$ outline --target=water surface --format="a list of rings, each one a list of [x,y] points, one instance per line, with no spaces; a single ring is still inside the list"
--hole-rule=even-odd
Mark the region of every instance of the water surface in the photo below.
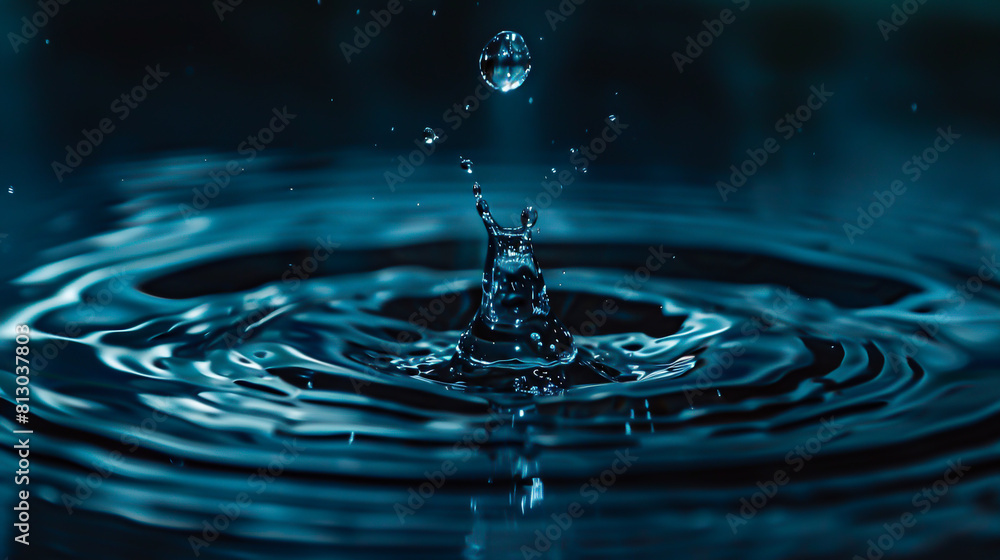
[[[219,162],[200,156],[180,156],[106,168],[94,181],[109,187],[110,209],[96,221],[88,208],[108,202],[69,195],[44,209],[49,218],[33,242],[13,235],[5,245],[23,264],[11,271],[0,331],[6,341],[19,323],[33,330],[32,486],[33,551],[48,558],[117,557],[299,558],[531,558],[748,558],[846,558],[861,554],[907,511],[918,521],[889,551],[898,557],[977,557],[996,548],[1000,517],[997,434],[1000,382],[996,374],[998,290],[987,264],[994,258],[1000,221],[990,210],[896,206],[854,245],[845,237],[841,222],[854,216],[830,202],[769,212],[747,193],[723,204],[714,189],[686,185],[580,181],[541,213],[533,239],[552,307],[580,349],[615,373],[558,380],[540,387],[440,376],[479,306],[486,237],[468,197],[468,176],[450,166],[428,167],[393,193],[379,186],[379,164],[334,165],[326,158],[273,158],[195,211],[181,211]],[[509,167],[510,183],[487,187],[492,209],[502,223],[541,190],[534,169]],[[946,476],[950,463],[971,467],[934,502],[918,495]],[[13,375],[2,386],[11,401]]]

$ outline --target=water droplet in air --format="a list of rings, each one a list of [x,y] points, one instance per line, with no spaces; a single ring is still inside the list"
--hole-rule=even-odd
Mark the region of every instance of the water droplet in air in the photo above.
[[[488,85],[502,92],[510,92],[522,85],[530,72],[530,56],[525,40],[520,34],[510,31],[501,31],[483,49],[480,59],[480,67],[482,76]]]
[[[476,182],[473,185],[473,193],[475,197],[477,200],[481,199],[482,195],[480,183]]]
[[[423,137],[425,144],[431,144],[437,141],[439,137],[435,131],[431,127],[424,128]]]
[[[609,120],[612,122],[616,122],[617,120],[617,116],[613,114],[609,116]]]
[[[10,194],[14,194],[14,189],[11,185],[8,189],[8,193]]]
[[[917,112],[918,107],[917,103],[914,102],[911,106],[911,109],[913,113]]]
[[[470,160],[466,158],[461,157],[460,167],[464,170],[469,173],[473,173],[473,169],[474,163]]]
[[[525,228],[532,228],[537,221],[538,215],[537,211],[532,207],[527,207],[522,210],[521,216],[521,220],[522,224]]]

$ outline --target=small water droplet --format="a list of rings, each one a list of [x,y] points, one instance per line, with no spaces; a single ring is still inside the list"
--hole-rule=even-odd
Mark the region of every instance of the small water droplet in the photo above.
[[[8,189],[8,193],[10,194],[14,194],[14,190],[13,186],[10,186]]]
[[[530,56],[525,40],[520,34],[510,31],[501,31],[483,49],[480,59],[480,67],[482,76],[488,85],[502,92],[510,92],[522,85],[530,72]]]
[[[468,173],[470,174],[474,172],[473,171],[474,163],[470,160],[466,158],[460,156],[460,167]]]
[[[616,115],[613,114],[608,117],[611,122],[617,122],[617,118],[618,119]]]
[[[432,144],[440,139],[435,130],[429,127],[426,127],[423,132],[423,137],[425,144]]]
[[[529,97],[528,102],[529,104],[533,104],[533,97]]]
[[[918,106],[916,102],[915,102],[911,105],[911,109],[913,113],[917,112]]]
[[[432,10],[432,17],[435,16],[436,16],[436,10]]]
[[[476,182],[473,185],[473,193],[476,199],[481,199],[482,195],[480,183]]]
[[[522,210],[521,216],[521,220],[522,224],[525,228],[532,228],[537,221],[538,217],[537,210],[529,206]]]

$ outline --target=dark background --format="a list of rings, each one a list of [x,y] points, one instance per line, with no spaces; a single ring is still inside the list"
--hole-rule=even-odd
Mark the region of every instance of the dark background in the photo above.
[[[938,127],[952,125],[966,147],[938,171],[936,182],[948,192],[980,192],[997,184],[997,171],[987,171],[997,150],[1000,32],[1000,5],[994,2],[929,0],[886,42],[876,22],[891,17],[894,1],[752,1],[745,12],[735,2],[619,2],[587,0],[552,31],[544,11],[558,9],[559,1],[482,0],[478,2],[402,1],[403,9],[349,64],[340,50],[386,1],[245,0],[220,20],[211,0],[145,1],[69,1],[16,55],[7,38],[2,46],[2,178],[23,196],[90,187],[90,173],[104,165],[176,153],[234,153],[240,141],[266,123],[272,108],[286,106],[299,117],[269,149],[299,153],[336,153],[388,162],[409,150],[425,126],[446,127],[441,115],[475,90],[480,48],[498,31],[511,28],[527,37],[534,67],[525,85],[509,95],[494,95],[441,147],[485,164],[538,164],[540,169],[568,165],[568,148],[591,140],[612,112],[631,127],[623,148],[610,150],[593,168],[592,177],[692,183],[710,188],[774,131],[774,122],[806,101],[810,86],[825,84],[836,95],[784,148],[755,182],[787,185],[788,192],[843,190],[857,199],[890,182],[906,159],[930,145]],[[82,140],[81,129],[96,127],[116,98],[140,83],[147,65],[158,65],[171,74],[98,148],[62,185],[56,182],[50,163],[65,158],[65,146]],[[727,7],[736,11],[736,20],[680,74],[670,56]],[[6,0],[0,8],[0,31],[21,32],[21,20],[40,10],[36,1]],[[381,167],[372,176],[373,185],[384,189]],[[974,166],[979,172],[955,175]]]

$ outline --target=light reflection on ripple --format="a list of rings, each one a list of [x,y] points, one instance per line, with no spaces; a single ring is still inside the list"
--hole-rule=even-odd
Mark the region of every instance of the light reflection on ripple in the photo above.
[[[247,475],[295,439],[304,450],[231,535],[317,545],[377,546],[376,528],[393,527],[380,550],[391,557],[394,545],[432,555],[460,540],[522,543],[575,496],[579,481],[606,468],[616,449],[630,448],[642,456],[631,477],[599,504],[604,516],[587,517],[566,545],[580,557],[612,546],[596,534],[614,529],[641,542],[644,527],[667,527],[707,549],[729,529],[720,521],[828,417],[847,425],[744,538],[779,557],[797,554],[769,541],[777,534],[808,534],[811,519],[824,518],[860,541],[876,536],[857,527],[898,514],[913,490],[933,481],[949,458],[996,465],[996,440],[988,435],[1000,416],[996,363],[998,293],[994,281],[960,306],[950,299],[955,284],[967,280],[998,238],[995,218],[961,229],[939,214],[915,219],[899,207],[854,247],[836,226],[806,213],[766,222],[690,189],[662,187],[663,204],[638,203],[648,190],[592,187],[582,199],[613,195],[616,205],[598,208],[567,201],[544,211],[546,228],[536,239],[555,304],[569,313],[613,297],[624,309],[602,332],[580,338],[584,346],[643,372],[638,382],[579,387],[553,397],[498,395],[431,382],[420,375],[422,365],[448,355],[475,307],[481,250],[480,229],[458,190],[414,181],[394,196],[371,202],[365,182],[347,173],[323,181],[304,173],[294,199],[274,199],[270,183],[289,180],[276,172],[189,221],[173,213],[188,187],[172,192],[151,172],[144,198],[127,203],[120,230],[68,243],[38,255],[38,267],[16,279],[23,302],[0,326],[6,338],[13,324],[31,324],[36,345],[60,341],[59,355],[33,379],[40,443],[53,454],[41,463],[42,496],[54,507],[109,449],[137,447],[79,510],[125,517],[151,527],[193,532],[214,507],[245,489]],[[410,525],[398,525],[390,504],[405,497],[409,483],[448,460],[462,460],[454,444],[486,422],[493,413],[505,422]],[[621,262],[615,256],[642,254],[649,244],[665,244],[678,258],[637,292],[613,287],[641,261]],[[942,523],[974,506],[998,475],[987,467],[981,478],[961,486],[932,515]],[[326,235],[341,245],[326,267],[296,285],[280,280],[287,265],[300,263]],[[452,288],[457,301],[424,330],[405,319],[409,312]],[[909,362],[891,362],[938,311],[937,333]],[[521,511],[533,478],[545,481],[545,497]],[[508,196],[495,195],[496,208],[519,207],[516,182]],[[398,332],[411,332],[414,340],[390,352]],[[791,292],[795,304],[775,314],[775,302]],[[930,530],[905,547],[936,542]],[[62,334],[71,320],[81,327],[78,336]],[[706,377],[713,364],[728,364],[718,377]],[[999,524],[994,507],[981,533]],[[940,235],[938,246],[919,241]],[[523,524],[509,523],[515,508]],[[152,429],[135,429],[153,417]],[[635,555],[651,551],[636,543]]]

